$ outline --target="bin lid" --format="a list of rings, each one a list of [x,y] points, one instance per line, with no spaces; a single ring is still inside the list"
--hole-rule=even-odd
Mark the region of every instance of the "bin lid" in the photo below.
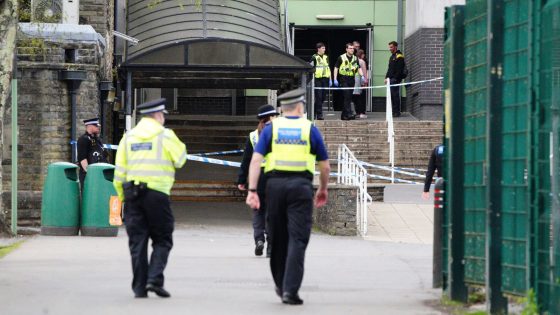
[[[114,165],[107,163],[94,163],[96,164],[92,164],[88,165],[88,169],[92,168],[94,169],[98,168],[103,169],[114,169],[115,167]]]
[[[77,168],[78,166],[76,164],[68,162],[54,162],[49,165],[49,167],[64,168]]]

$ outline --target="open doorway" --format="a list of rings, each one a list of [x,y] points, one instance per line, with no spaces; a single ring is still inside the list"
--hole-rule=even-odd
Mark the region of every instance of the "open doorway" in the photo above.
[[[301,26],[293,25],[294,29],[294,47],[294,55],[308,62],[310,61],[312,56],[316,51],[316,43],[323,42],[326,46],[331,70],[334,70],[334,66],[338,57],[345,52],[345,45],[354,41],[360,42],[360,49],[364,49],[369,63],[371,63],[371,29],[363,27],[335,28],[331,27]],[[327,109],[339,111],[343,109],[343,96],[341,91],[332,91],[329,96],[329,102],[324,105],[330,107]],[[371,109],[371,95],[370,91],[366,91],[368,97],[367,108]]]

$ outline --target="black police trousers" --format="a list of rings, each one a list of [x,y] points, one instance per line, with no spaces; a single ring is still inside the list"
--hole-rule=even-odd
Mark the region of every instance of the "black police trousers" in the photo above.
[[[266,232],[266,204],[265,193],[258,192],[259,198],[261,202],[259,209],[253,209],[253,216],[252,220],[255,244],[259,241],[265,242]]]
[[[304,272],[304,263],[305,253],[310,237],[312,225],[313,195],[313,188],[310,180],[303,177],[290,176],[292,177],[268,177],[266,195],[267,201],[268,223],[269,240],[272,247],[270,262],[271,271],[276,286],[286,293],[297,294],[300,288]]]
[[[148,283],[157,286],[163,286],[164,282],[164,277],[163,272],[166,266],[169,254],[173,244],[172,235],[174,228],[174,219],[170,205],[170,200],[168,195],[148,188],[145,194],[133,201],[125,203],[124,220],[127,233],[129,237],[129,246],[132,262],[133,277],[132,288],[137,295],[145,292],[145,288]],[[148,240],[152,239],[152,246],[153,250],[149,262],[148,259]]]
[[[395,86],[397,87],[390,87],[391,96],[392,108],[392,113],[393,115],[397,115],[401,114],[401,103],[400,90],[400,86]],[[390,84],[400,84],[402,80],[390,79]]]
[[[325,100],[327,93],[328,90],[324,89],[316,89],[315,92],[315,96],[314,111],[315,117],[322,117],[323,115],[323,104]],[[324,77],[326,78],[315,78],[315,87],[324,88],[328,88],[329,86],[329,82],[330,78]]]
[[[342,91],[344,99],[343,106],[341,117],[343,119],[352,117],[353,115],[351,103],[352,101],[353,89],[346,89]],[[340,75],[339,78],[341,87],[348,88],[353,88],[355,84],[355,77],[351,76]]]

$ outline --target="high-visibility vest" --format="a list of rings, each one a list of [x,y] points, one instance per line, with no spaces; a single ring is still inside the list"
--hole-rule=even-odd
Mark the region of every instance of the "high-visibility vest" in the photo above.
[[[250,133],[249,138],[254,151],[259,139],[259,134],[258,129],[257,129]],[[262,164],[261,162],[261,167],[265,167],[266,163],[266,161],[264,158]]]
[[[348,59],[347,54],[342,54],[341,56],[342,60],[342,64],[340,65],[339,72],[340,75],[348,76],[352,76],[353,77],[357,71],[358,67],[358,64],[356,56],[352,56],[351,60]]]
[[[267,154],[267,159],[265,168],[265,172],[275,171],[280,171],[297,172],[308,171],[313,175],[315,171],[315,166],[316,156],[311,153],[310,135],[312,123],[305,118],[291,119],[282,117],[275,119],[272,123],[272,139],[271,152]]]
[[[316,54],[312,57],[315,59],[315,78],[330,78],[331,74],[329,66],[328,57],[326,54],[320,55]]]
[[[181,168],[185,163],[187,158],[186,145],[182,143],[171,129],[165,128],[155,120],[151,118],[145,117],[140,121],[136,127],[126,133],[120,141],[116,157],[116,164],[114,178],[114,185],[121,200],[124,199],[122,184],[130,181],[147,183],[148,188],[164,193],[169,195],[175,179],[175,168]]]

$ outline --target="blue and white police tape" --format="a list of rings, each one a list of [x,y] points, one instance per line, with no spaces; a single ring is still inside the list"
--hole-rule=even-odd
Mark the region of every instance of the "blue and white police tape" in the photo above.
[[[201,153],[191,154],[194,156],[209,156],[224,155],[228,155],[242,153],[245,151],[243,150],[232,150],[228,151],[223,151],[213,152]]]
[[[385,166],[377,165],[361,161],[357,161],[363,166],[370,167],[384,170],[391,171],[392,171],[392,168],[388,166]],[[403,170],[397,169],[395,166],[394,171],[396,173],[398,173],[413,176],[421,178],[425,178],[425,175],[420,174],[416,173],[408,172]]]
[[[118,149],[118,145],[108,144],[104,144],[103,147],[107,149],[116,150]]]
[[[187,159],[189,160],[201,162],[206,163],[221,165],[226,166],[236,167],[240,167],[242,163],[238,162],[235,162],[222,160],[192,155],[187,155]]]
[[[350,90],[359,89],[372,89],[383,88],[387,88],[387,85],[379,85],[377,86],[355,87],[314,87],[314,89],[321,90],[347,90],[352,89]],[[390,87],[403,86],[405,86],[419,84],[436,81],[443,80],[443,77],[440,77],[436,78],[425,80],[420,81],[408,82],[396,84],[389,84]]]

